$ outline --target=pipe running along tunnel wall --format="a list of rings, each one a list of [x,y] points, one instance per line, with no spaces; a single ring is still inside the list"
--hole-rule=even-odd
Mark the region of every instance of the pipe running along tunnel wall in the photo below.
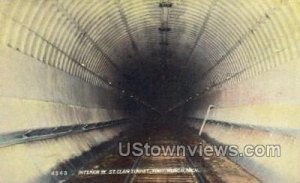
[[[201,124],[194,119],[203,119],[208,106],[212,104],[216,106],[212,111],[204,131],[210,138],[225,144],[237,144],[241,147],[247,144],[281,144],[281,158],[250,157],[232,159],[237,163],[264,182],[296,182],[299,178],[299,146],[300,74],[299,56],[300,52],[300,2],[296,0],[196,0],[173,0],[167,1],[139,0],[3,0],[0,3],[0,131],[1,139],[0,160],[0,182],[35,182],[58,164],[80,155],[95,146],[114,138],[131,127],[132,121],[153,113],[164,115],[180,111],[187,120],[187,124],[199,130]],[[32,134],[45,135],[40,139],[26,143]],[[109,123],[109,128],[99,128]],[[64,132],[64,136],[58,137],[59,132]]]

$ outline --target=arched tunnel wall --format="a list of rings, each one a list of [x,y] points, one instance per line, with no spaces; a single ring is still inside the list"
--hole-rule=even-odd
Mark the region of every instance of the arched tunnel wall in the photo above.
[[[253,144],[279,144],[281,147],[281,158],[276,159],[266,157],[234,158],[234,161],[241,165],[265,182],[289,182],[298,179],[298,173],[299,165],[293,162],[299,159],[299,151],[297,147],[299,143],[299,136],[294,129],[300,128],[298,122],[299,116],[298,86],[293,83],[299,83],[299,60],[281,66],[252,79],[228,86],[221,87],[211,92],[204,94],[204,96],[197,100],[192,102],[188,108],[190,119],[204,119],[208,106],[212,104],[217,106],[211,110],[209,118],[213,122],[206,125],[204,130],[210,137],[219,142],[227,144],[238,144],[241,151],[246,145]],[[200,128],[201,123],[196,123],[191,120],[190,125],[196,129]]]
[[[211,122],[207,124],[204,132],[211,138],[221,143],[238,145],[268,143],[280,144],[282,148],[282,157],[275,160],[271,158],[242,158],[233,160],[265,182],[294,182],[299,179],[299,134],[293,133],[299,130],[299,92],[300,14],[300,3],[296,0],[257,0],[251,1],[209,0],[171,0],[172,7],[166,10],[159,7],[160,1],[124,0],[119,1],[69,0],[2,0],[0,7],[0,135],[31,130],[123,120],[132,118],[122,106],[124,101],[118,100],[120,96],[132,98],[138,103],[154,110],[171,111],[181,107],[185,109],[185,113],[189,120],[189,125],[198,129],[201,123],[192,121],[196,119],[203,119],[208,106],[212,104],[216,106],[211,113]],[[77,133],[58,138],[19,144],[0,148],[0,160],[11,159],[0,164],[0,175],[4,172],[12,176],[0,176],[0,182],[32,182],[58,164],[87,151],[92,147],[112,139],[130,126],[121,123],[108,129]],[[191,89],[179,98],[176,94],[164,107],[158,107],[160,99],[154,102],[143,96],[137,95],[119,81],[125,82],[129,73],[123,70],[124,67],[135,68],[143,74],[143,66],[150,65],[144,63],[160,63],[157,67],[164,66],[178,68],[171,74],[179,76],[182,86],[187,86]],[[170,31],[162,31],[157,28],[170,28]],[[23,173],[14,171],[16,165]],[[183,72],[188,72],[187,77],[183,77]],[[41,165],[36,162],[48,162]]]
[[[117,103],[117,94],[109,84],[107,79],[102,77],[104,74],[112,80],[117,76],[112,74],[113,70],[109,64],[103,63],[103,57],[101,53],[96,53],[96,48],[87,40],[83,41],[79,30],[69,22],[61,19],[54,6],[55,1],[8,1],[1,3],[1,32],[0,65],[1,69],[0,76],[0,87],[1,123],[0,133],[5,134],[13,132],[25,133],[30,130],[39,129],[54,129],[61,126],[75,126],[120,120],[129,118]],[[0,182],[41,182],[40,177],[47,175],[50,170],[61,163],[77,156],[104,142],[111,140],[127,129],[129,125],[121,125],[103,130],[95,130],[82,133],[77,133],[62,137],[55,140],[51,139],[29,143],[10,146],[2,148],[0,154],[2,161],[0,168],[1,172],[5,172],[10,176],[5,176],[1,173]],[[25,20],[33,11],[37,11],[32,21]],[[82,63],[77,61],[78,57],[86,57]],[[46,20],[52,10],[52,20]],[[6,8],[10,8],[10,15],[6,14]],[[18,167],[19,171],[7,167]],[[21,8],[22,15],[18,16]],[[42,164],[35,164],[43,160]],[[7,140],[1,138],[1,142]],[[39,22],[36,18],[41,18]],[[38,23],[33,26],[33,22]],[[59,26],[55,23],[62,24]]]
[[[45,64],[36,61],[34,58],[26,56],[19,52],[1,46],[0,63],[1,67],[0,96],[1,114],[1,134],[7,134],[16,132],[25,133],[35,129],[54,129],[61,126],[71,127],[85,124],[92,124],[128,118],[116,104],[113,100],[114,95],[109,88],[95,86],[71,75]],[[2,148],[0,154],[2,160],[0,171],[5,172],[12,176],[7,176],[1,175],[0,182],[21,182],[25,181],[40,182],[39,177],[46,174],[54,167],[63,162],[80,155],[95,146],[118,136],[120,132],[124,131],[129,126],[123,125],[108,129],[75,134],[71,134],[67,136],[61,137],[56,140],[51,139],[25,144],[16,145]],[[7,168],[9,167],[19,167],[22,173],[18,173],[15,168]],[[43,164],[35,164],[43,160]],[[6,141],[1,138],[1,142]]]
[[[199,92],[200,97],[196,95],[194,100],[187,105],[188,116],[193,118],[204,119],[207,109],[209,105],[215,105],[215,107],[211,112],[209,117],[212,121],[212,123],[207,124],[205,132],[213,139],[220,143],[231,144],[238,144],[241,151],[247,144],[279,144],[282,149],[281,159],[256,157],[244,158],[239,157],[232,158],[233,160],[258,177],[264,182],[292,182],[297,179],[299,165],[292,162],[296,160],[299,161],[299,149],[296,147],[299,143],[299,136],[294,129],[299,129],[299,97],[297,96],[299,92],[299,78],[299,31],[293,30],[292,26],[297,25],[299,30],[299,19],[292,23],[292,12],[296,12],[293,8],[297,9],[297,3],[293,3],[285,6],[275,7],[267,13],[264,13],[258,21],[248,28],[248,32],[228,51],[217,59],[218,62],[211,67],[214,69],[205,71],[202,87],[197,88],[195,92]],[[199,123],[190,122],[190,125],[197,129],[201,128]],[[296,15],[293,17],[300,17]]]

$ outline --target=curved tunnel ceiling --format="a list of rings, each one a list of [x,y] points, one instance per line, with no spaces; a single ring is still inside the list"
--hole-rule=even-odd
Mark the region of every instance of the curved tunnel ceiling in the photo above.
[[[5,29],[5,41],[6,45],[32,57],[96,85],[106,85],[116,87],[120,90],[120,77],[127,78],[124,67],[135,68],[143,72],[143,67],[150,63],[156,64],[166,68],[171,67],[180,68],[176,71],[180,76],[181,70],[189,70],[190,75],[185,79],[189,86],[193,86],[194,91],[177,102],[185,101],[187,97],[194,97],[205,91],[244,80],[253,77],[286,61],[291,60],[299,56],[298,42],[294,38],[299,36],[299,16],[297,16],[297,10],[299,3],[295,1],[271,0],[242,1],[220,0],[206,1],[182,0],[166,1],[144,1],[140,0],[128,1],[89,0],[85,1],[63,0],[57,0],[33,1],[7,1],[1,10],[1,16],[6,17],[1,22]],[[169,109],[177,103],[170,104]]]
[[[29,182],[39,182],[36,178],[61,163],[69,160],[91,150],[91,148],[118,138],[121,133],[127,134],[129,129],[137,132],[140,128],[134,121],[144,125],[145,120],[140,118],[144,116],[154,117],[142,105],[161,114],[174,111],[170,114],[182,115],[184,124],[198,130],[200,126],[199,119],[204,119],[208,106],[215,105],[205,130],[209,136],[223,144],[237,144],[241,145],[266,143],[271,144],[280,144],[286,152],[278,161],[262,158],[242,159],[237,162],[265,182],[291,182],[299,179],[299,135],[300,47],[300,0],[120,0],[0,0],[0,107],[0,141],[1,173],[13,175],[8,177],[0,176],[0,182],[19,182],[25,178]],[[20,176],[18,169],[22,169],[25,176]],[[151,126],[154,120],[149,120]],[[38,137],[34,142],[29,141]],[[58,135],[65,133],[63,137]]]

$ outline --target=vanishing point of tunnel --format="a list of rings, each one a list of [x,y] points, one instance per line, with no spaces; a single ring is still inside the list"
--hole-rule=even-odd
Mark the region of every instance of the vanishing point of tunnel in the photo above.
[[[0,0],[0,183],[166,183],[187,182],[212,183],[300,183],[300,0]]]

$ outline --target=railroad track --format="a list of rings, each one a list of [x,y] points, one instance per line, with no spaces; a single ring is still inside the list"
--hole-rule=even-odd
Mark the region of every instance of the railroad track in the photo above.
[[[136,157],[131,155],[126,157],[120,156],[117,152],[118,148],[110,151],[106,157],[101,158],[89,163],[84,169],[89,170],[93,169],[98,170],[117,170],[129,170],[130,173],[97,175],[75,175],[66,181],[68,183],[84,183],[82,182],[97,183],[107,182],[114,183],[168,183],[219,183],[236,182],[259,183],[259,180],[230,160],[226,157],[209,156],[209,157],[199,155],[189,156],[189,152],[185,154],[181,153],[172,155],[169,153],[165,154],[163,152],[150,155],[144,152],[144,155]],[[139,142],[143,144],[148,143],[149,146],[169,147],[187,145],[196,145],[200,143],[204,145],[209,144],[203,139],[199,139],[197,132],[190,134],[191,130],[177,127],[175,131],[166,127],[151,131],[151,133],[144,133],[124,141],[132,143]],[[175,171],[173,170],[183,170],[191,169],[195,171]],[[146,172],[142,170],[151,170]],[[173,171],[162,171],[165,170],[171,170]],[[163,170],[161,171],[154,171],[156,170]]]
[[[164,182],[179,183],[205,183],[205,179],[200,172],[190,171],[181,171],[184,170],[194,170],[199,167],[194,165],[189,157],[182,154],[176,155],[169,155],[167,156],[162,153],[158,156],[143,156],[136,158],[133,164],[132,169],[144,169],[156,171],[154,170],[160,170],[160,172],[150,173],[146,174],[128,174],[123,183],[160,183]],[[161,145],[174,145],[174,141],[165,140],[161,141],[152,144]],[[176,141],[175,144],[179,144]]]

